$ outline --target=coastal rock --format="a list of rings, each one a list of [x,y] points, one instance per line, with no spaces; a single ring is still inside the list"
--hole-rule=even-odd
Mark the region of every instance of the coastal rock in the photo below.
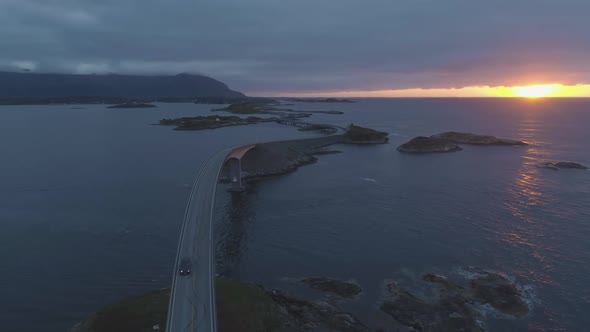
[[[516,285],[508,279],[498,274],[478,269],[473,279],[464,287],[450,281],[447,277],[435,274],[427,274],[422,277],[423,280],[439,286],[426,293],[436,294],[435,298],[427,301],[416,296],[407,290],[400,287],[394,282],[388,283],[386,287],[386,299],[382,302],[380,309],[392,317],[399,323],[414,330],[421,331],[484,331],[478,322],[482,317],[479,311],[475,309],[473,305],[489,305],[504,314],[519,318],[527,314],[529,310],[522,293]]]
[[[364,332],[369,330],[366,326],[350,313],[343,312],[339,309],[328,303],[322,302],[315,303],[291,297],[276,290],[266,292],[280,312],[287,313],[280,319],[282,327],[276,329],[276,331],[335,331]]]
[[[401,324],[411,328],[416,331],[432,332],[445,331],[455,331],[478,332],[484,331],[477,322],[477,316],[465,305],[467,298],[460,296],[444,296],[438,303],[432,304],[418,298],[406,290],[398,287],[395,283],[391,283],[387,287],[392,299],[383,302],[379,309],[388,314]]]
[[[322,277],[310,277],[300,280],[305,284],[312,288],[326,292],[332,293],[340,296],[350,298],[356,296],[363,290],[356,284],[339,280]]]
[[[567,169],[580,169],[585,170],[590,169],[586,166],[578,163],[572,162],[546,162],[538,165],[538,167],[552,169],[552,170]]]
[[[494,136],[484,135],[479,135],[470,133],[454,132],[445,132],[440,134],[432,135],[431,138],[442,139],[452,143],[460,144],[481,145],[500,145],[504,146],[519,145],[529,145],[522,141],[514,140],[512,139],[498,138]]]
[[[408,142],[401,145],[397,148],[398,151],[406,153],[433,153],[450,152],[454,152],[463,150],[460,146],[448,140],[440,138],[428,137],[419,136],[413,139]]]
[[[427,274],[423,276],[423,280],[433,283],[437,283],[443,286],[446,291],[451,292],[461,292],[465,289],[464,288],[458,285],[456,285],[450,282],[446,277],[434,274]]]
[[[529,310],[527,305],[522,298],[522,294],[515,284],[511,282],[503,276],[496,274],[487,272],[486,274],[471,281],[470,297],[474,300],[482,304],[489,304],[499,311],[505,314],[511,315],[515,317],[521,317],[527,314]]]

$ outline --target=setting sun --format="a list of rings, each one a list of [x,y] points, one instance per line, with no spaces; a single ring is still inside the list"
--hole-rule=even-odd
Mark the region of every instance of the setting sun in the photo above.
[[[470,86],[458,88],[435,88],[431,89],[421,88],[390,90],[372,90],[344,91],[318,92],[309,92],[305,93],[299,92],[284,92],[276,93],[276,96],[320,97],[428,97],[513,97],[534,99],[548,97],[590,97],[590,85],[566,85],[554,83],[556,84],[542,84],[523,86]]]
[[[551,85],[545,85],[523,86],[515,87],[513,88],[515,96],[530,98],[536,98],[552,96],[556,94],[561,87],[558,85],[555,84]]]

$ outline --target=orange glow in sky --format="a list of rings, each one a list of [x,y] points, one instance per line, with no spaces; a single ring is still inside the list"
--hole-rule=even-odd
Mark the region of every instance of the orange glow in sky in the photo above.
[[[527,86],[515,87],[513,88],[514,92],[517,96],[530,98],[534,98],[547,97],[557,93],[560,89],[560,86],[556,85],[535,85],[533,86]]]
[[[484,86],[475,86],[459,88],[417,89],[385,90],[365,91],[361,90],[353,91],[315,92],[303,93],[299,92],[273,93],[274,96],[327,97],[513,97],[532,98],[555,97],[590,97],[590,85],[573,85],[551,84],[531,84],[533,85],[507,87],[505,86],[496,87]]]

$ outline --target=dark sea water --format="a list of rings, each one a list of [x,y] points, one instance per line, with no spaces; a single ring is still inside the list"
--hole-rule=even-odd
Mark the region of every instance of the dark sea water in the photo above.
[[[535,167],[539,162],[567,160],[590,164],[590,100],[446,99],[363,99],[353,104],[298,104],[289,107],[304,110],[342,110],[344,115],[315,114],[309,121],[345,125],[352,123],[390,132],[391,144],[374,146],[336,146],[343,154],[321,156],[319,162],[286,176],[272,178],[250,185],[247,193],[235,197],[220,189],[217,202],[219,271],[241,279],[291,291],[310,299],[322,299],[322,294],[307,291],[292,279],[313,275],[355,280],[364,289],[360,299],[339,303],[371,326],[384,319],[377,311],[384,283],[391,279],[418,291],[420,275],[431,272],[454,276],[466,276],[471,266],[505,274],[520,286],[533,310],[523,319],[513,320],[482,307],[488,331],[586,331],[590,323],[590,192],[590,171],[577,170],[552,171]],[[182,217],[192,181],[205,160],[217,150],[237,144],[314,136],[275,124],[236,127],[194,132],[176,132],[169,127],[149,126],[162,118],[206,114],[211,105],[160,104],[158,109],[114,110],[95,105],[75,110],[67,106],[0,106],[0,322],[6,331],[64,331],[105,304],[152,289],[169,286]],[[429,135],[447,130],[466,131],[525,140],[529,147],[465,147],[464,151],[452,154],[410,155],[398,153],[394,147],[418,135]]]

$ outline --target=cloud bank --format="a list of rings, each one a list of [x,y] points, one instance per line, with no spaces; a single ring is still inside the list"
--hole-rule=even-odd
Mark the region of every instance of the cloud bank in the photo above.
[[[175,74],[180,72],[203,73],[224,81],[233,88],[253,94],[297,92],[376,90],[514,85],[537,83],[590,84],[590,19],[590,2],[583,0],[444,0],[306,0],[290,1],[262,0],[100,0],[1,0],[0,5],[0,45],[0,69],[79,73],[102,73]]]

